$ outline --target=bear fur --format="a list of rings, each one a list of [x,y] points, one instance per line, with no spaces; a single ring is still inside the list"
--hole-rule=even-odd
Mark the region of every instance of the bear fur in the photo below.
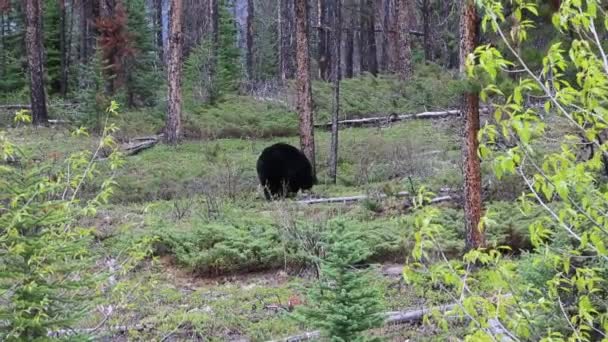
[[[305,190],[311,189],[317,181],[312,169],[311,163],[301,151],[295,147],[284,143],[278,143],[265,148],[262,152],[257,161],[257,170],[259,181],[264,189],[264,193],[267,200],[275,198],[283,198],[297,193],[300,189]]]

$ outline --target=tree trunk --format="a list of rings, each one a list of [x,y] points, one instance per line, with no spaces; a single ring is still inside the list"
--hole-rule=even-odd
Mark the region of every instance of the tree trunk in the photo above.
[[[297,73],[296,77],[297,103],[297,110],[299,117],[299,125],[300,145],[303,152],[307,157],[311,163],[313,171],[313,175],[316,174],[315,151],[314,133],[313,110],[310,71],[310,61],[308,37],[308,15],[307,0],[295,0],[296,47],[296,55]]]
[[[65,0],[59,0],[60,22],[59,32],[60,46],[60,92],[61,96],[65,98],[67,91],[67,58],[68,58],[66,50],[66,5]]]
[[[345,78],[353,78],[353,67],[354,47],[353,26],[352,15],[349,21],[349,25],[345,31],[345,43],[344,41],[345,54],[344,59],[345,57],[344,66],[345,66],[344,73]]]
[[[337,178],[338,142],[338,135],[339,129],[338,125],[340,106],[340,84],[341,72],[340,49],[341,27],[341,14],[342,0],[337,0],[334,4],[334,12],[331,36],[331,46],[333,50],[332,69],[333,97],[332,119],[331,132],[331,141],[329,167],[329,173],[330,181],[335,185]]]
[[[375,37],[375,21],[374,0],[361,0],[361,16],[360,20],[361,24],[361,30],[360,35],[361,41],[360,45],[361,51],[361,72],[369,72],[376,76],[378,71],[377,62],[377,55]]]
[[[165,130],[165,137],[168,143],[174,144],[180,141],[181,135],[181,89],[182,67],[182,52],[183,38],[182,29],[183,7],[182,0],[171,0],[168,55],[167,75],[168,81],[168,99],[167,114]]]
[[[399,72],[398,65],[398,42],[399,38],[398,34],[399,28],[398,21],[395,17],[395,1],[402,1],[400,0],[385,0],[384,10],[385,20],[385,36],[387,40],[386,45],[387,69],[388,72],[396,74]]]
[[[42,16],[40,0],[25,0],[26,14],[26,37],[25,41],[26,45],[28,69],[30,78],[30,93],[32,113],[32,120],[34,125],[46,125],[48,122],[48,116],[46,104],[46,97],[44,85],[43,49],[42,45],[41,18]]]
[[[376,4],[375,10],[379,19],[380,37],[381,47],[379,63],[379,70],[383,72],[387,72],[389,65],[389,38],[388,34],[389,28],[389,17],[388,19],[386,8],[389,0],[375,0]]]
[[[156,41],[158,58],[162,65],[164,63],[164,55],[163,32],[163,26],[162,3],[163,0],[154,0],[155,13],[156,19]]]
[[[412,74],[411,47],[411,41],[409,32],[411,28],[411,24],[414,19],[413,6],[412,0],[398,0],[396,8],[397,13],[398,43],[397,49],[398,53],[398,58],[396,62],[398,69],[398,74],[402,80],[406,80],[410,78]]]
[[[4,12],[8,9],[2,8],[0,8],[0,46],[2,50],[0,51],[6,51],[7,47],[6,48],[5,27],[5,17]],[[6,77],[6,64],[7,66],[6,57],[6,53],[0,53],[0,77]]]
[[[294,30],[293,26],[294,16],[294,0],[278,0],[279,2],[278,8],[279,22],[279,34],[280,46],[279,57],[280,61],[279,72],[283,81],[293,78],[295,73],[294,68],[294,60],[293,56],[294,46],[294,39],[293,34]]]
[[[249,80],[254,80],[253,67],[254,50],[253,43],[254,29],[253,25],[254,21],[254,0],[247,0],[247,11],[246,34],[246,50],[247,48],[246,63],[247,73]]]
[[[426,61],[433,61],[433,53],[431,27],[432,9],[432,5],[429,0],[422,0],[422,6],[421,10],[422,14],[423,30],[423,37],[424,55]]]
[[[330,22],[330,18],[332,18],[332,14],[330,10],[331,7],[330,2],[338,1],[340,0],[317,0],[318,10],[318,24],[317,22],[318,30],[318,56],[319,78],[323,80],[330,80],[330,75],[332,62],[331,61],[331,48],[329,45],[329,40],[330,34],[329,30]]]
[[[479,110],[479,98],[477,93],[467,92],[462,97],[462,110],[464,122],[463,135],[463,146],[464,202],[466,245],[469,249],[482,247],[485,243],[484,233],[479,226],[482,211],[481,188],[481,172],[480,161],[477,153],[478,149],[477,135],[480,127]],[[466,60],[468,55],[474,52],[478,39],[478,26],[476,9],[473,0],[462,0],[461,6],[460,25],[460,70],[461,78],[466,78]]]
[[[93,19],[95,16],[94,1],[90,0],[80,0],[81,13],[80,14],[80,32],[81,36],[80,49],[80,58],[82,64],[87,64],[88,60],[93,53],[93,46],[95,38],[93,32]]]

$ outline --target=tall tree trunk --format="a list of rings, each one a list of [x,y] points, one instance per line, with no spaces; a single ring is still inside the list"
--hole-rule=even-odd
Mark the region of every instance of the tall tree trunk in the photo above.
[[[163,0],[154,0],[155,13],[156,29],[156,41],[158,58],[161,64],[164,64],[164,55],[163,32],[163,26],[162,3]]]
[[[389,53],[389,68],[388,66],[389,71],[395,74],[399,74],[399,68],[400,64],[399,59],[400,47],[399,49],[400,39],[400,24],[398,18],[397,8],[398,6],[397,2],[403,0],[387,0],[387,15],[389,22],[388,26],[389,32],[389,45],[388,49]]]
[[[48,122],[48,117],[44,84],[43,54],[41,22],[42,13],[40,0],[25,0],[26,18],[26,36],[25,40],[27,56],[28,68],[30,79],[30,93],[33,125],[46,125]]]
[[[279,54],[280,64],[280,68],[279,72],[282,80],[292,79],[295,75],[293,54],[294,46],[294,36],[293,38],[294,30],[293,24],[294,18],[294,0],[278,0],[279,2],[278,8],[279,16],[279,31],[280,49]]]
[[[79,14],[80,22],[80,50],[79,52],[81,64],[86,64],[88,58],[87,43],[87,36],[88,28],[87,30],[88,22],[87,24],[88,16],[88,10],[87,12],[88,5],[88,1],[84,0],[80,0],[80,16]]]
[[[340,89],[341,67],[340,54],[341,24],[341,14],[342,0],[336,0],[334,11],[331,36],[331,46],[333,50],[332,69],[333,97],[332,119],[331,134],[331,140],[329,164],[329,173],[330,181],[335,185],[337,178],[338,142],[338,138],[339,128],[338,124],[340,107]]]
[[[174,144],[180,141],[181,135],[181,104],[182,100],[181,95],[182,63],[182,54],[183,36],[182,29],[183,7],[182,0],[171,0],[168,55],[167,75],[168,81],[168,101],[165,131],[165,138],[168,143]]]
[[[65,0],[59,0],[60,20],[59,35],[60,33],[60,93],[62,97],[65,97],[67,93],[67,59],[68,57],[66,39],[66,4]]]
[[[422,14],[423,30],[423,35],[424,55],[426,61],[430,61],[433,59],[432,34],[431,29],[432,7],[431,0],[422,0],[422,6],[421,10]]]
[[[477,153],[478,149],[477,135],[480,127],[479,110],[479,98],[477,93],[467,92],[462,97],[462,111],[464,120],[463,137],[463,157],[464,189],[464,204],[466,239],[466,248],[475,248],[482,247],[485,243],[485,236],[479,225],[482,211],[481,188],[481,172],[480,161]],[[478,39],[478,25],[476,8],[473,0],[462,0],[460,19],[460,73],[462,78],[466,78],[466,60],[468,55],[474,52]]]
[[[80,7],[81,11],[80,16],[80,59],[82,64],[87,64],[89,58],[93,53],[93,45],[95,38],[93,32],[93,20],[95,16],[94,0],[80,0]]]
[[[369,72],[376,76],[378,71],[377,62],[377,55],[375,37],[375,21],[374,0],[361,0],[361,31],[360,33],[361,41],[360,45],[361,49],[361,72]]]
[[[308,15],[307,0],[295,0],[296,47],[296,56],[297,72],[296,76],[297,104],[297,110],[299,117],[299,125],[300,145],[303,152],[307,157],[311,163],[313,170],[313,174],[316,174],[315,150],[314,133],[313,110],[310,71],[310,60],[308,36]]]
[[[253,27],[254,19],[254,0],[247,0],[247,9],[246,38],[246,47],[247,49],[246,62],[247,74],[250,81],[254,79],[253,65],[254,53],[253,39],[254,35],[254,25]]]
[[[5,26],[5,17],[4,12],[8,9],[0,8],[0,46],[1,50],[0,51],[4,51],[4,53],[0,53],[0,77],[6,77],[6,67],[7,63],[6,58],[6,40],[5,35],[6,37]]]
[[[406,80],[410,78],[412,74],[411,47],[411,41],[409,33],[413,19],[414,21],[414,12],[412,0],[398,0],[396,8],[397,14],[398,44],[397,48],[398,54],[398,58],[396,62],[399,76],[402,80]]]
[[[344,56],[344,78],[353,78],[353,70],[354,48],[354,22],[352,13],[349,13],[348,20],[348,27],[345,28],[344,33],[344,47],[345,51]]]
[[[318,30],[318,59],[317,57],[319,72],[319,78],[323,80],[327,80],[330,78],[331,56],[329,41],[329,21],[331,17],[331,13],[329,13],[329,2],[337,1],[339,0],[317,0],[318,16],[318,20],[317,24]]]

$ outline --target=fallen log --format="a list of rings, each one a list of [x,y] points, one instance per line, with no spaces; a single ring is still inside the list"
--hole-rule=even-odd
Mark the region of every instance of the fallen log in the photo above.
[[[136,154],[146,149],[148,149],[156,145],[162,138],[163,134],[158,135],[146,137],[140,137],[132,139],[128,142],[120,146],[120,150],[127,156]]]
[[[296,203],[304,205],[319,204],[344,203],[345,204],[352,203],[364,200],[369,198],[378,199],[383,199],[389,197],[410,197],[410,192],[400,192],[396,194],[391,196],[384,194],[379,194],[375,196],[365,195],[359,195],[339,197],[324,198],[301,200],[297,201]],[[455,197],[448,195],[436,197],[430,200],[429,204],[434,204],[454,200]]]
[[[383,314],[385,316],[384,325],[392,325],[421,322],[424,316],[436,310],[443,313],[451,310],[457,306],[457,304],[450,304],[448,305],[444,305],[432,308],[424,308],[412,311],[392,312],[387,312]],[[321,337],[321,331],[312,331],[284,338],[279,340],[269,341],[267,342],[301,342],[316,339]]]
[[[296,202],[299,204],[310,204],[333,203],[349,203],[361,201],[371,197],[381,199],[389,196],[385,194],[379,194],[376,196],[360,195],[340,197],[326,198],[313,199],[305,200],[300,200]],[[400,192],[395,195],[397,197],[405,197],[410,196],[409,192]]]
[[[50,124],[56,125],[65,124],[71,124],[71,121],[67,120],[59,119],[49,119],[48,122]]]
[[[454,110],[436,111],[429,111],[418,113],[371,113],[372,117],[356,119],[350,119],[342,120],[337,123],[341,126],[354,127],[359,127],[373,125],[384,124],[401,121],[415,119],[437,119],[455,116],[460,116],[460,109],[452,109]],[[322,128],[331,129],[331,122],[320,124],[315,124],[315,128]],[[491,108],[486,107],[480,109],[480,112],[488,112]]]
[[[460,110],[446,110],[448,111],[426,112],[412,114],[402,113],[403,114],[395,113],[377,113],[372,117],[357,119],[350,119],[342,120],[337,123],[341,126],[358,127],[379,124],[383,124],[412,119],[432,119],[443,118],[451,116],[460,116]],[[321,124],[316,124],[315,127],[328,129],[331,128],[331,123],[325,123]]]
[[[386,312],[383,315],[385,316],[384,325],[396,325],[410,323],[418,323],[422,321],[426,315],[435,312],[446,313],[461,305],[455,303],[428,308],[424,308],[410,311]],[[497,318],[492,318],[488,320],[490,326],[488,330],[493,336],[497,337],[496,341],[505,342],[510,342],[514,341],[509,331],[505,329],[501,322]],[[301,342],[321,338],[321,331],[317,330],[290,336],[279,340],[267,341],[270,342]]]
[[[16,110],[27,109],[31,109],[31,106],[29,105],[16,104],[12,105],[0,105],[0,110]]]

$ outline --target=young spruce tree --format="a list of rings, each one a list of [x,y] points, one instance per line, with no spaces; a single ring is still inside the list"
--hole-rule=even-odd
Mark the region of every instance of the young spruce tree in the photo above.
[[[382,316],[381,293],[378,288],[373,286],[374,281],[372,273],[368,270],[358,270],[354,266],[367,258],[370,253],[364,242],[347,229],[342,222],[338,222],[329,234],[328,254],[321,262],[321,269],[319,282],[310,291],[308,295],[309,305],[299,312],[298,317],[304,319],[322,331],[324,335],[334,341],[346,342],[355,341],[372,341],[373,339],[364,335],[365,331],[379,326],[383,320]]]

